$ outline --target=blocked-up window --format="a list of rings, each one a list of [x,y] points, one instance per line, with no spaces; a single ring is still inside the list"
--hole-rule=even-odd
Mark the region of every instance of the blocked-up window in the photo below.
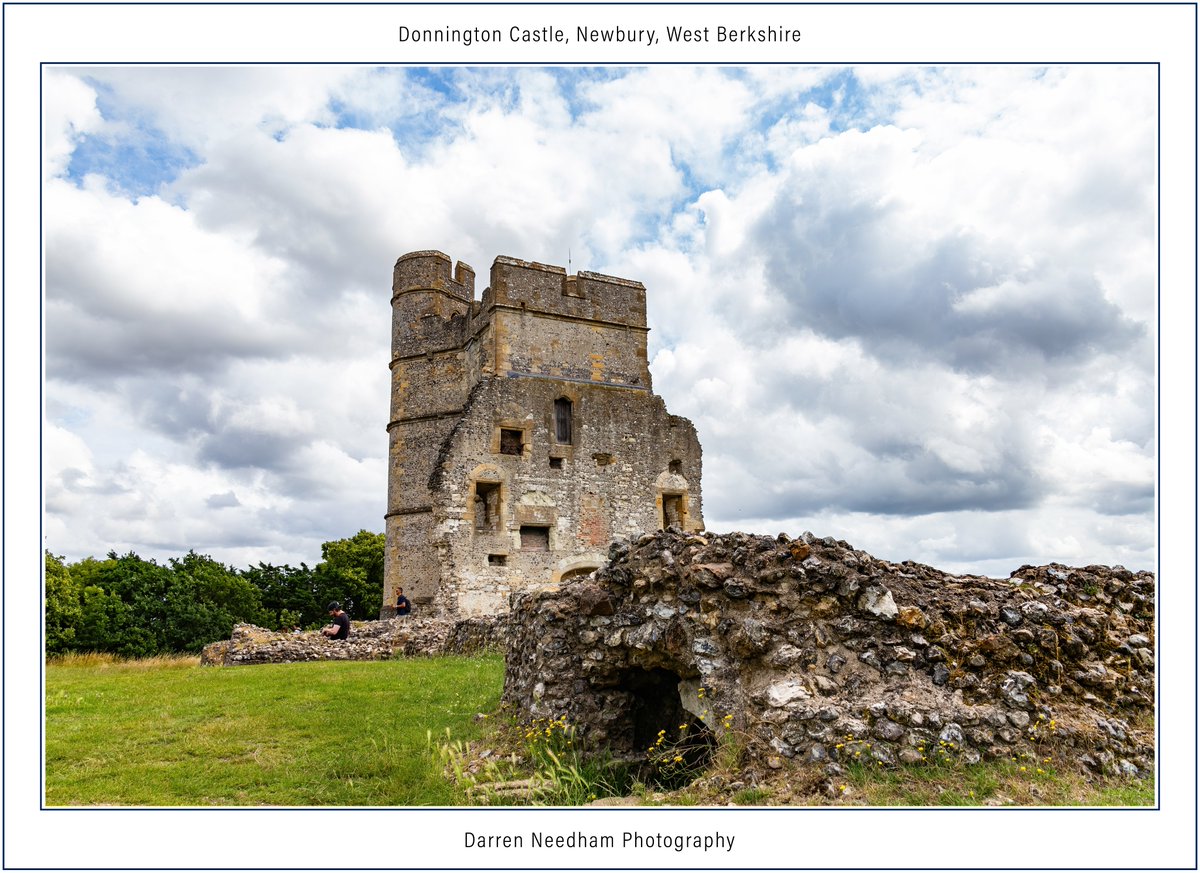
[[[502,428],[500,432],[500,453],[508,455],[521,455],[523,452],[523,432],[519,429]]]
[[[564,444],[572,444],[572,402],[566,398],[558,398],[554,404],[555,435],[557,443]]]
[[[522,550],[535,551],[549,551],[549,526],[521,525],[520,530],[520,540]]]
[[[476,482],[475,487],[474,518],[476,531],[493,531],[499,530],[500,500],[500,483]]]

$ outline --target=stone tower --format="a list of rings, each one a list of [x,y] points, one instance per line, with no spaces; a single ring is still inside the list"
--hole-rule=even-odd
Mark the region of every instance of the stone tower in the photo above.
[[[586,272],[568,276],[565,269],[498,256],[481,300],[474,299],[474,270],[438,251],[419,251],[398,258],[393,276],[390,443],[383,616],[391,615],[400,585],[422,614],[473,615],[507,611],[509,593],[593,570],[604,562],[608,543],[616,537],[677,525],[685,530],[701,530],[701,449],[691,421],[668,414],[662,399],[653,394],[648,363],[645,289],[642,283]]]

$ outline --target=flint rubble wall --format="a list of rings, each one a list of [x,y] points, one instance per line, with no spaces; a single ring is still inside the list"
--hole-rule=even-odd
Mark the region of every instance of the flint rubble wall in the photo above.
[[[514,596],[504,698],[513,711],[532,717],[566,717],[590,746],[637,758],[664,728],[670,738],[682,721],[711,731],[738,730],[753,758],[777,768],[785,758],[807,761],[835,771],[848,760],[915,763],[942,755],[972,762],[984,757],[1029,759],[1053,745],[1093,771],[1134,775],[1153,770],[1154,640],[1155,578],[1118,567],[1023,566],[1006,579],[951,575],[914,562],[889,563],[831,538],[686,533],[674,529],[612,544],[608,564],[590,576]]]
[[[490,648],[502,648],[505,641],[505,619],[501,617],[479,617],[459,620],[431,617],[408,616],[376,621],[358,621],[353,623],[350,637],[345,640],[331,640],[315,630],[297,634],[272,631],[249,624],[236,624],[230,640],[215,642],[204,648],[200,663],[205,666],[231,666],[252,664],[339,660],[369,661],[405,657],[451,654],[468,654]]]

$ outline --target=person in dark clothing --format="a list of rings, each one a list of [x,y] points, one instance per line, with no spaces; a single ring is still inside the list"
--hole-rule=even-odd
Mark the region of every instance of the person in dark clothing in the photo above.
[[[396,604],[396,615],[409,615],[411,612],[411,605],[408,599],[403,592],[403,588],[399,586]]]
[[[331,624],[322,629],[322,634],[335,640],[343,640],[348,638],[350,631],[350,621],[348,615],[342,611],[338,602],[331,602],[327,608],[331,618]]]

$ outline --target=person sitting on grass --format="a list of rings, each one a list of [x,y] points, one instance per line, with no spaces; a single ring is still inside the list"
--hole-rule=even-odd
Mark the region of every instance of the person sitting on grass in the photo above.
[[[341,610],[339,603],[335,601],[328,604],[327,609],[331,617],[331,624],[322,629],[322,634],[335,640],[344,640],[348,638],[350,631],[350,621],[348,615]]]

